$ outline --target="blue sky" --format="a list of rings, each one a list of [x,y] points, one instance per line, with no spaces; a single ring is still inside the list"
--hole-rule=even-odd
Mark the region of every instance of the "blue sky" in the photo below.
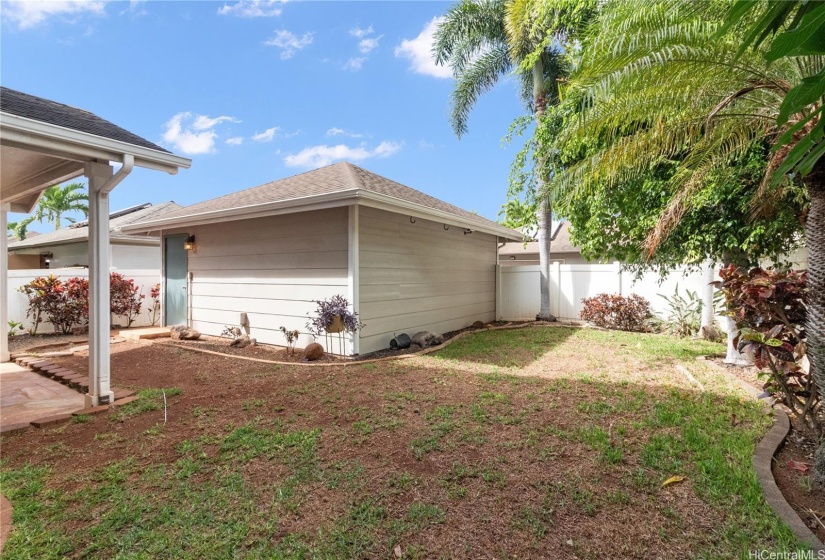
[[[146,202],[171,200],[188,205],[344,159],[494,220],[505,198],[509,165],[518,145],[503,146],[502,139],[513,119],[524,112],[513,80],[505,80],[482,98],[471,116],[469,134],[458,141],[448,123],[448,103],[453,82],[445,68],[436,67],[429,58],[429,36],[437,18],[447,12],[449,2],[159,2],[1,2],[0,79],[4,86],[92,111],[193,161],[192,168],[174,176],[138,169],[112,193],[112,210]],[[48,232],[50,225],[34,223],[30,229]]]

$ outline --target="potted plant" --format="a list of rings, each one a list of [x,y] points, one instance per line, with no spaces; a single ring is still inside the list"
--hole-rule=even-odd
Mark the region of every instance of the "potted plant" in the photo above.
[[[340,295],[337,295],[325,300],[314,300],[317,305],[315,316],[309,319],[307,323],[307,328],[309,332],[316,336],[324,334],[347,332],[355,332],[365,325],[358,320],[358,314],[350,310],[349,303],[346,298]]]

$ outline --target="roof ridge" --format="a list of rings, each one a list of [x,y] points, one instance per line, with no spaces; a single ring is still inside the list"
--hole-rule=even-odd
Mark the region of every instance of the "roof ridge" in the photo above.
[[[360,169],[364,170],[347,161],[341,162],[348,173],[347,174],[352,183],[353,188],[358,189],[363,189],[368,190],[356,173],[356,169]]]

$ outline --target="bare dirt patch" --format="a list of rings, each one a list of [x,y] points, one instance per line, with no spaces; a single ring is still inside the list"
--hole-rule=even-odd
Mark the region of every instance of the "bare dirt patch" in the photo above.
[[[123,343],[112,348],[112,383],[120,387],[181,389],[169,398],[166,425],[161,407],[132,415],[110,413],[56,429],[31,432],[3,439],[4,485],[19,500],[33,499],[40,483],[51,504],[29,521],[22,517],[10,544],[12,551],[36,553],[47,542],[58,557],[109,557],[115,549],[124,555],[214,557],[219,556],[388,558],[399,545],[404,557],[557,558],[729,556],[747,543],[769,548],[781,545],[786,537],[743,526],[736,510],[750,493],[735,488],[718,503],[698,467],[707,448],[704,437],[752,444],[766,428],[762,413],[736,398],[698,393],[677,377],[661,377],[658,383],[617,382],[620,370],[543,378],[509,375],[469,353],[470,362],[438,355],[399,362],[306,368],[249,362],[164,346]],[[615,349],[586,333],[559,333],[530,364],[548,367],[571,346],[583,349],[583,364]],[[614,362],[629,370],[643,364],[652,377],[655,367],[644,357]],[[54,361],[86,373],[87,359],[76,355]],[[661,483],[675,473],[688,477],[683,483],[662,488]],[[746,470],[751,459],[737,454],[720,463],[741,461]],[[499,335],[497,352],[509,343]],[[733,410],[739,422],[729,422]]]

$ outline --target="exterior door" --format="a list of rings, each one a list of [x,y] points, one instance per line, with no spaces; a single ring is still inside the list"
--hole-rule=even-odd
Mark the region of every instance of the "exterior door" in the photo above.
[[[173,235],[164,237],[164,274],[165,278],[164,309],[164,326],[169,326],[181,324],[187,324],[187,309],[188,297],[187,290],[188,256],[184,246],[187,235]]]

